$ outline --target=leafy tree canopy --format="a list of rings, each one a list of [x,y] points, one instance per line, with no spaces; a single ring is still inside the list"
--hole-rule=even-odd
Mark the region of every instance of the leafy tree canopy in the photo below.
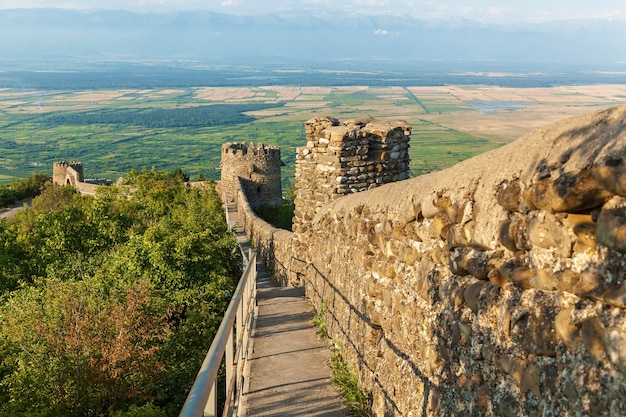
[[[211,182],[203,188],[186,188],[182,170],[168,173],[145,169],[130,172],[124,185],[100,188],[95,197],[81,197],[70,187],[48,186],[33,202],[32,206],[8,221],[0,221],[0,415],[77,416],[162,416],[177,415],[229,302],[222,294],[233,291],[240,272],[240,255],[234,236],[225,223],[219,199]]]
[[[0,207],[9,207],[13,205],[18,201],[31,198],[39,195],[44,188],[52,179],[47,175],[38,173],[22,180],[14,179],[10,185],[0,186]]]

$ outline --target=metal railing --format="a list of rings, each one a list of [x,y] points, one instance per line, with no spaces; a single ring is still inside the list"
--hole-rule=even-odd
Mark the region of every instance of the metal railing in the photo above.
[[[217,416],[217,375],[223,360],[225,359],[226,379],[225,400],[223,416],[234,416],[239,407],[243,388],[243,374],[255,312],[256,302],[256,253],[250,250],[247,259],[247,264],[221,323],[179,416],[182,417]],[[228,223],[228,207],[225,199],[225,210]]]
[[[224,356],[226,361],[226,396],[223,415],[228,416],[233,415],[233,411],[238,408],[243,386],[243,373],[255,309],[256,287],[256,253],[251,251],[249,261],[243,274],[209,350],[204,360],[181,412],[179,417],[217,416],[217,375]]]

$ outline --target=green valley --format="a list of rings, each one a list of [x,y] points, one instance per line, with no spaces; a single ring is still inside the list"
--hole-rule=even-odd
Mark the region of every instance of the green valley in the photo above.
[[[514,88],[480,85],[462,86],[403,87],[395,86],[311,86],[199,87],[136,89],[51,90],[0,89],[0,183],[7,184],[15,178],[23,178],[38,172],[49,173],[53,162],[61,160],[79,160],[85,163],[87,177],[116,179],[130,170],[143,167],[170,170],[181,166],[193,179],[201,174],[208,178],[219,179],[220,146],[226,142],[251,142],[280,145],[285,165],[283,177],[287,183],[293,179],[296,147],[306,145],[303,128],[304,122],[313,116],[328,115],[342,119],[367,116],[377,118],[406,120],[413,128],[410,153],[412,174],[417,175],[447,167],[482,152],[498,147],[537,127],[557,119],[599,108],[609,107],[626,101],[626,85],[565,86],[542,88]]]

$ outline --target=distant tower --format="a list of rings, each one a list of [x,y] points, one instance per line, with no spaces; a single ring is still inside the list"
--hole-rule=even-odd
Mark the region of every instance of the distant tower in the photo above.
[[[54,162],[53,169],[53,183],[56,185],[73,185],[75,188],[80,183],[84,182],[83,166],[81,162],[76,161],[68,162]]]
[[[280,148],[276,146],[270,146],[240,143],[226,143],[222,145],[221,178],[222,189],[227,193],[229,198],[234,198],[233,192],[237,186],[236,182],[240,179],[243,189],[251,206],[255,208],[265,204],[270,205],[282,204],[281,168],[283,164],[281,160]]]

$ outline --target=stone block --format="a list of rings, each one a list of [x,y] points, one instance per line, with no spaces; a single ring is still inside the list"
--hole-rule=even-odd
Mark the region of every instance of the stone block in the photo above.
[[[574,307],[563,308],[556,316],[555,321],[555,332],[560,341],[571,351],[576,351],[581,341],[579,328],[573,318]]]
[[[624,157],[625,149],[616,150],[614,147],[609,150],[605,148],[594,163],[593,172],[593,178],[603,187],[610,192],[621,196],[626,197],[626,166],[624,162]]]
[[[626,253],[626,207],[620,207],[601,211],[597,223],[597,234],[598,242],[610,248],[618,251],[622,253]]]
[[[542,213],[542,215],[531,220],[528,229],[528,238],[531,244],[543,248],[556,248],[563,257],[570,257],[572,249],[572,242],[570,238],[569,231],[553,214],[547,213]]]
[[[590,170],[584,170],[577,173],[563,173],[554,179],[550,178],[538,180],[531,186],[525,192],[527,200],[531,202],[533,206],[551,212],[577,212],[601,206],[606,201],[611,197],[611,193],[607,191],[599,184],[595,181]]]
[[[580,272],[576,272],[570,269],[563,269],[565,270],[555,272],[553,275],[553,281],[556,288],[560,290],[583,296],[594,293],[603,286],[604,280],[600,272],[594,269],[590,269]]]
[[[587,352],[595,361],[600,362],[606,360],[606,349],[603,343],[604,327],[597,316],[591,316],[583,321],[581,327],[581,338]]]
[[[621,308],[626,307],[626,280],[624,283],[611,287],[604,292],[601,296],[602,301],[610,305]]]
[[[521,194],[521,189],[519,179],[516,179],[511,181],[505,181],[500,184],[497,190],[497,200],[498,204],[509,211],[514,212],[519,211],[520,206]]]
[[[463,297],[466,304],[472,311],[475,314],[477,314],[480,307],[480,296],[481,292],[486,286],[485,282],[480,281],[472,284],[465,289],[463,293]]]

